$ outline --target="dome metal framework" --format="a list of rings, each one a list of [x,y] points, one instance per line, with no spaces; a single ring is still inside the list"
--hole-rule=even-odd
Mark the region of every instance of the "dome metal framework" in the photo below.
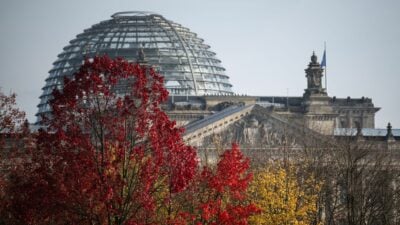
[[[138,51],[144,51],[146,63],[154,67],[165,79],[165,85],[171,95],[233,95],[229,78],[225,73],[225,69],[221,66],[221,62],[204,42],[197,34],[177,23],[168,20],[159,14],[148,12],[131,11],[115,13],[112,18],[94,25],[71,40],[69,45],[63,48],[63,52],[58,55],[58,59],[53,63],[54,67],[49,72],[40,100],[38,115],[45,114],[51,111],[48,101],[54,88],[61,88],[64,76],[71,76],[82,64],[84,58],[96,55],[106,54],[112,57],[122,57],[129,61],[134,62],[138,60]]]

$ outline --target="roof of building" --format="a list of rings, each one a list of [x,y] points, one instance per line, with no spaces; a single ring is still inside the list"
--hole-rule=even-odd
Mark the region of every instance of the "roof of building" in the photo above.
[[[362,128],[361,131],[363,136],[376,137],[383,137],[387,135],[387,129],[375,128]],[[334,133],[335,136],[355,136],[357,133],[357,129],[355,128],[335,128]],[[392,132],[393,136],[398,137],[400,137],[400,129],[392,129]]]

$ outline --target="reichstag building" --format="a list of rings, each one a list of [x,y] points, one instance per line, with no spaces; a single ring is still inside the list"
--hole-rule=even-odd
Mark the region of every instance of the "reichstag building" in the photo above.
[[[306,132],[310,136],[357,136],[389,148],[400,148],[400,129],[392,129],[389,123],[388,129],[375,129],[375,114],[381,109],[375,106],[371,98],[338,98],[330,96],[322,85],[323,71],[316,55],[312,53],[309,64],[305,66],[305,73],[299,70],[299,76],[305,75],[307,82],[303,96],[293,97],[269,96],[248,96],[235,94],[224,67],[209,46],[198,35],[187,28],[156,13],[132,11],[115,13],[111,18],[94,25],[78,35],[65,46],[50,70],[41,96],[37,114],[39,124],[41,116],[51,113],[48,101],[54,88],[61,88],[65,76],[70,77],[82,64],[84,58],[106,54],[112,57],[122,57],[132,62],[145,63],[156,69],[165,79],[165,86],[170,94],[169,100],[163,106],[171,118],[186,128],[185,141],[200,148],[207,148],[218,137],[227,143],[234,141],[239,142],[243,148],[266,148],[281,145],[283,133],[293,136]],[[296,141],[304,135],[292,139],[294,147]]]

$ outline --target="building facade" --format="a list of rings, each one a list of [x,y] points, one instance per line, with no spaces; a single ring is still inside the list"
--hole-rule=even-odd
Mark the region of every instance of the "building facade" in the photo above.
[[[343,196],[352,197],[350,191],[368,191],[372,193],[389,191],[398,192],[400,164],[400,129],[392,129],[389,123],[387,129],[375,129],[375,116],[380,108],[375,106],[371,98],[337,98],[329,94],[323,84],[324,72],[314,52],[305,70],[306,87],[302,96],[283,97],[279,96],[251,96],[235,94],[220,61],[216,56],[198,35],[179,24],[171,21],[158,14],[149,12],[121,12],[113,15],[111,19],[96,24],[79,35],[69,43],[58,57],[49,73],[38,107],[38,125],[42,115],[51,115],[51,110],[48,104],[53,88],[63,88],[63,78],[72,76],[82,64],[84,59],[104,54],[114,57],[122,57],[131,62],[146,63],[165,77],[165,86],[171,95],[162,106],[172,120],[176,120],[178,125],[185,127],[184,140],[189,144],[197,147],[199,155],[203,161],[215,162],[218,156],[217,147],[229,147],[232,142],[238,143],[243,151],[251,158],[253,164],[261,164],[278,159],[286,159],[303,163],[303,158],[312,161],[310,168],[322,173],[326,185],[320,215],[328,224],[347,224],[342,210],[348,201],[343,201]],[[394,204],[400,205],[399,199],[386,211],[381,211],[377,215],[366,212],[374,218],[372,222],[359,224],[399,224],[400,216]],[[364,181],[366,177],[372,182],[380,182],[380,177],[393,176],[374,186],[375,190],[367,187],[372,186]],[[376,203],[376,207],[388,207],[388,199],[380,199],[382,203]],[[362,195],[360,207],[370,203],[370,199]],[[348,179],[349,172],[363,174],[352,180]],[[349,180],[353,182],[352,186],[346,184]],[[381,222],[387,217],[389,222]],[[302,76],[304,72],[300,71],[298,76]],[[339,209],[333,213],[332,208]]]

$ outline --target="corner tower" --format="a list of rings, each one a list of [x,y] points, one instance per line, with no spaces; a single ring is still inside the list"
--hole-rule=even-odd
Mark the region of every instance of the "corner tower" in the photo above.
[[[317,60],[317,55],[316,57],[315,52],[314,51],[311,57],[311,61],[309,64],[307,69],[305,69],[307,81],[307,89],[305,89],[304,97],[309,97],[312,95],[317,96],[315,95],[322,96],[327,96],[327,94],[326,89],[322,87],[322,84],[323,70]]]
[[[320,65],[314,52],[311,57],[311,61],[306,69],[305,69],[307,81],[307,87],[303,95],[303,101],[302,103],[304,112],[305,122],[308,127],[312,129],[324,134],[332,134],[335,127],[335,122],[337,115],[334,111],[331,103],[331,99],[328,95],[325,88],[322,87],[323,69]]]

